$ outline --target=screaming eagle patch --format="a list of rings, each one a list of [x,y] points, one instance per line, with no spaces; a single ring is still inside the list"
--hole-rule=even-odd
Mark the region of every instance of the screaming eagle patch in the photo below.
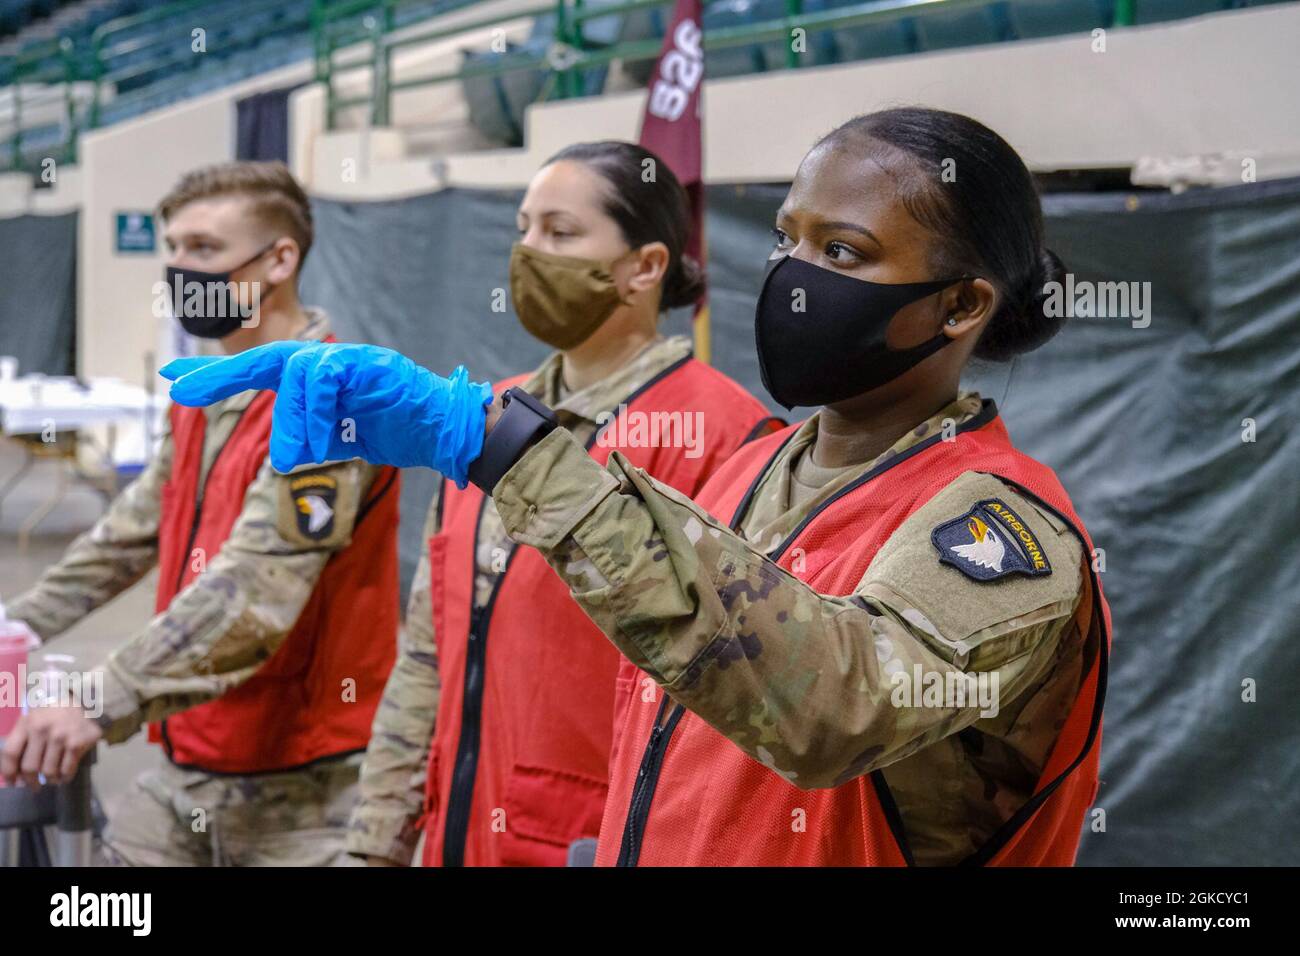
[[[1051,566],[1036,536],[1022,519],[1003,500],[992,498],[979,501],[967,512],[935,527],[932,532],[932,542],[939,552],[939,562],[951,565],[974,580],[991,581],[1016,573],[1028,576],[1045,576],[1051,574]]]
[[[314,541],[326,540],[334,529],[335,503],[338,489],[337,481],[332,475],[306,474],[290,479],[290,496],[295,508],[298,531],[305,537]]]

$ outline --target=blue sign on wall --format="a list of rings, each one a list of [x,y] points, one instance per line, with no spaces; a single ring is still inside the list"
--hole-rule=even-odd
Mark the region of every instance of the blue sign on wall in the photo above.
[[[116,216],[116,252],[121,253],[155,253],[156,245],[154,217],[151,213],[135,212],[118,212]]]

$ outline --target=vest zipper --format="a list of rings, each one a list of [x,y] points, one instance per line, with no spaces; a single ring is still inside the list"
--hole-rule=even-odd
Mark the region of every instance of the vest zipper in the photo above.
[[[463,867],[466,841],[481,742],[483,693],[485,688],[487,639],[494,604],[516,550],[513,546],[506,564],[495,582],[487,603],[484,608],[471,608],[465,675],[463,687],[462,724],[447,803],[447,813],[444,831],[443,866]],[[474,549],[477,550],[477,530]]]
[[[234,426],[223,440],[221,445],[216,451],[206,471],[202,475],[202,480],[198,487],[190,530],[185,550],[185,556],[177,575],[175,592],[179,593],[191,552],[200,525],[207,484],[221,457],[238,430],[245,414],[252,403],[239,410],[238,418]],[[204,429],[205,435],[209,423],[205,411]],[[200,460],[202,456],[202,447],[200,447]]]
[[[201,519],[203,499],[201,490],[200,494],[196,501],[194,514],[186,544],[183,552],[185,556],[178,571],[173,597],[180,593],[185,573],[197,534]]]
[[[666,721],[662,720],[669,698],[665,694],[656,713],[655,724],[645,748],[630,802],[616,866],[621,867],[633,867],[637,865],[641,849],[641,842],[666,750],[673,733],[686,708],[676,702]]]
[[[638,863],[645,826],[649,814],[664,756],[671,737],[684,712],[682,704],[675,705],[666,722],[660,722],[668,700],[666,694],[656,715],[655,726],[646,745],[628,810],[616,866],[633,867]],[[770,558],[775,562],[812,520],[836,500],[880,473],[939,440],[936,436],[921,443],[864,475],[806,516]],[[743,497],[730,523],[731,529],[736,530],[762,479],[788,441],[786,439],[759,472]],[[981,412],[958,428],[959,432],[981,427],[996,416],[996,409],[991,400],[986,400]]]
[[[194,507],[192,520],[186,544],[178,571],[172,601],[180,593],[186,569],[192,557],[192,552],[201,521],[206,486],[221,457],[237,430],[244,414],[247,410],[247,405],[239,414],[239,419],[223,441],[213,456],[212,460],[199,485]],[[174,763],[174,752],[167,727],[167,720],[164,718],[158,723],[164,751],[169,760]],[[205,417],[204,428],[205,432],[209,423]],[[200,446],[200,458],[203,453]]]
[[[464,866],[464,854],[481,740],[482,702],[486,673],[486,641],[495,600],[517,549],[512,546],[505,566],[498,576],[485,607],[480,610],[472,608],[467,655],[462,708],[462,724],[447,803],[447,813],[444,829],[443,866]],[[649,388],[675,372],[693,358],[693,352],[668,366],[632,392],[618,407],[625,408]],[[491,497],[484,494],[475,523],[475,533],[472,554],[476,554],[483,511]],[[598,427],[584,444],[589,452],[604,429]],[[444,483],[438,505],[440,522],[447,485]],[[669,718],[673,727],[680,714],[676,712]]]

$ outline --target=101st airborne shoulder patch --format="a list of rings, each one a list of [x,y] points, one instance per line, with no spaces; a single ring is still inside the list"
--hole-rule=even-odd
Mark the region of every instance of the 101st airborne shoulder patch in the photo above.
[[[298,531],[307,539],[317,541],[327,539],[334,529],[335,504],[338,488],[337,479],[331,475],[315,474],[305,474],[289,479],[290,496],[295,508]]]
[[[1020,517],[1002,499],[990,498],[979,501],[967,512],[935,527],[930,538],[939,552],[939,560],[956,568],[974,580],[988,582],[1017,573],[1032,577],[1051,575],[1052,568],[1036,535]]]

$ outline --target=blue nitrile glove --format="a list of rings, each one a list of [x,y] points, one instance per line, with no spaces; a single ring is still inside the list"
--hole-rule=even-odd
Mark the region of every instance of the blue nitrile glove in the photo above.
[[[272,466],[283,473],[303,464],[354,458],[399,467],[426,466],[441,472],[464,489],[469,464],[481,454],[486,407],[494,397],[489,383],[471,383],[464,365],[456,368],[449,379],[435,374],[393,350],[371,345],[282,341],[259,346],[228,357],[195,357],[178,359],[161,368],[160,374],[173,381],[169,396],[180,405],[204,406],[247,389],[272,389],[278,392],[273,411],[270,453]]]

